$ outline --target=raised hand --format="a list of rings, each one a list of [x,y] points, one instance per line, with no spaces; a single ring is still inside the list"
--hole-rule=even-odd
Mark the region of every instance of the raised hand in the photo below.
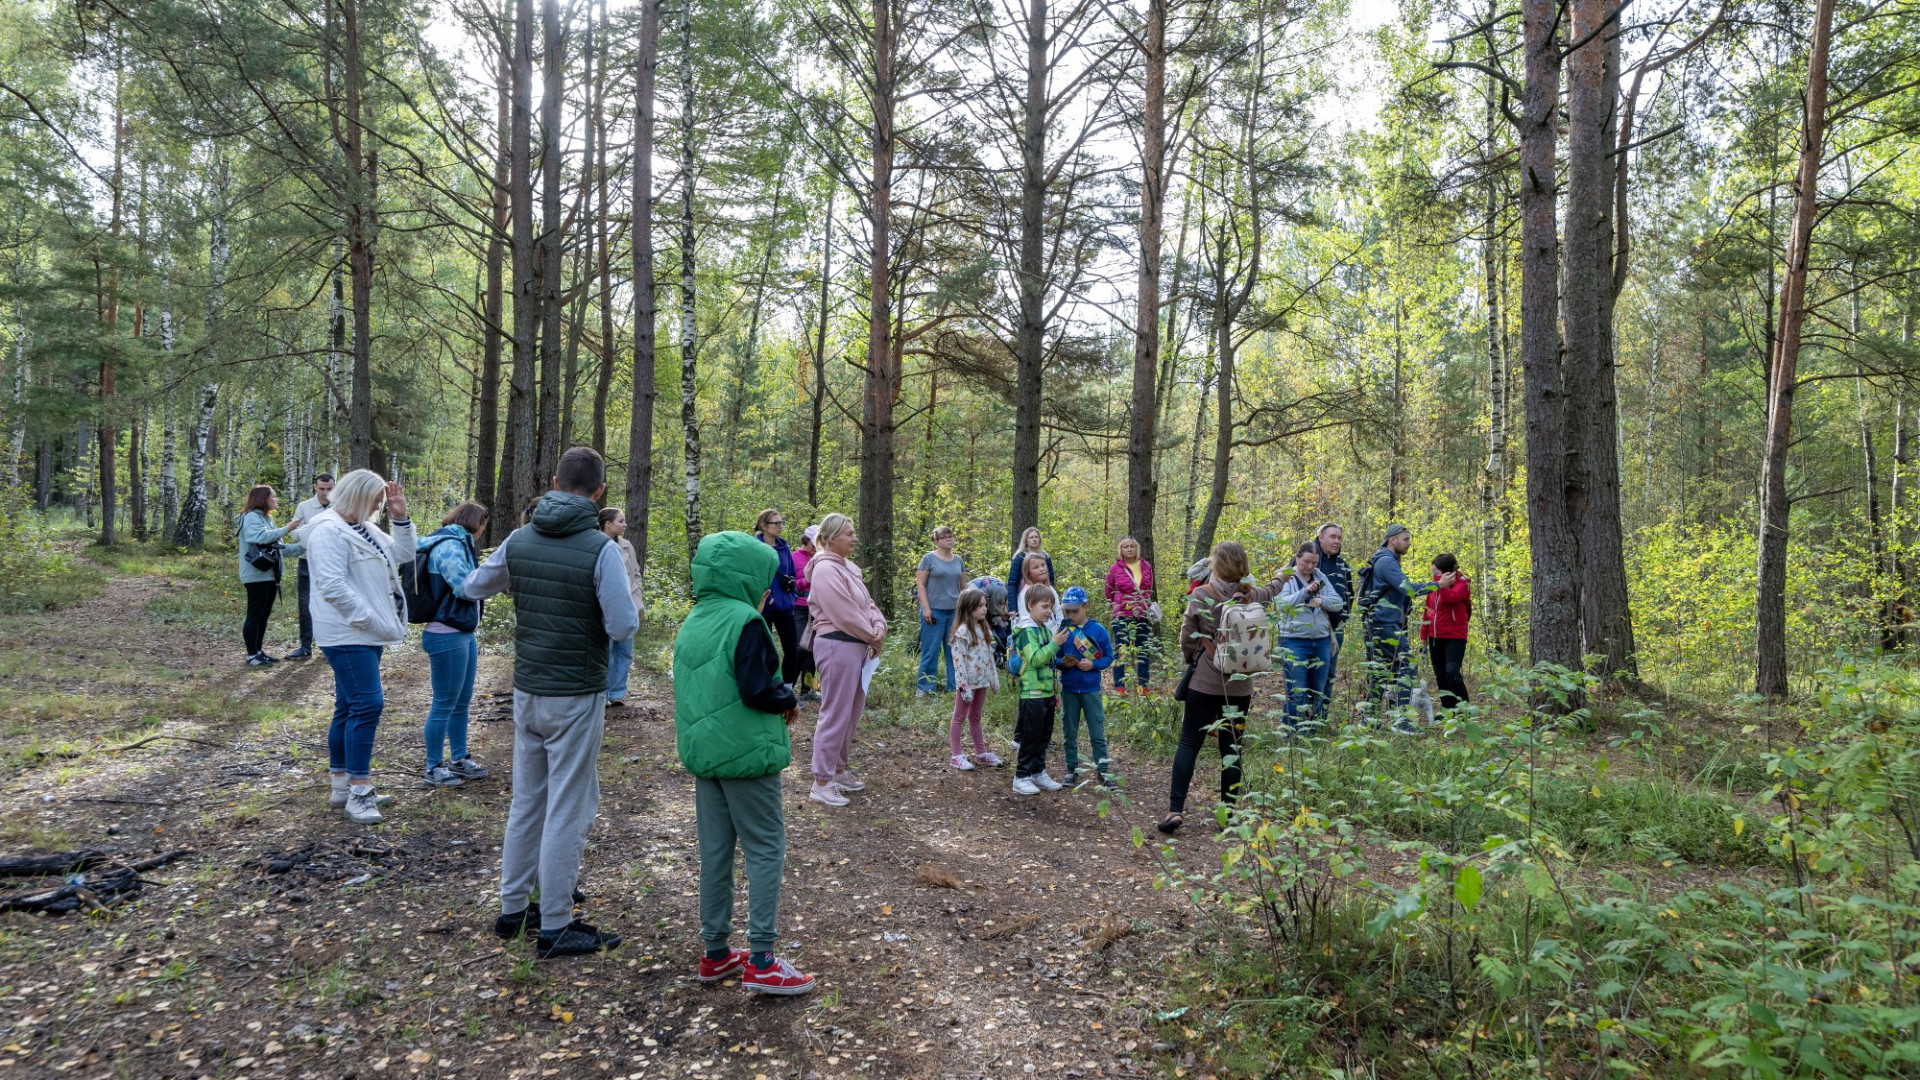
[[[409,520],[408,508],[402,485],[395,481],[389,481],[386,485],[387,509],[391,518],[398,521]]]

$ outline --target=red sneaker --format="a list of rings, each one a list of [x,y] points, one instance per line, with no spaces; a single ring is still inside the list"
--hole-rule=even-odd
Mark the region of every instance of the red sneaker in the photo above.
[[[731,949],[726,959],[716,961],[703,955],[700,962],[698,979],[703,983],[711,983],[720,981],[737,974],[747,965],[750,954],[746,949]]]
[[[751,992],[787,996],[805,994],[813,988],[815,981],[814,977],[800,973],[787,962],[775,956],[768,967],[760,968],[748,963],[742,981],[743,988]]]

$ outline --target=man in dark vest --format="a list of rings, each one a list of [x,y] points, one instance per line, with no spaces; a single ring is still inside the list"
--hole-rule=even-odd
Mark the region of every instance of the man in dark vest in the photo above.
[[[608,643],[632,638],[639,624],[620,551],[598,527],[598,499],[605,491],[605,465],[598,452],[577,446],[562,455],[550,491],[541,498],[529,524],[516,530],[464,582],[465,591],[475,601],[511,589],[516,611],[514,686],[515,737],[511,810],[503,839],[501,892],[503,912],[494,929],[507,939],[537,928],[537,956],[542,959],[598,952],[616,947],[621,938],[573,918],[573,899],[585,841],[596,816],[599,793],[597,759],[602,743]],[[536,883],[542,900],[539,910],[529,904]]]

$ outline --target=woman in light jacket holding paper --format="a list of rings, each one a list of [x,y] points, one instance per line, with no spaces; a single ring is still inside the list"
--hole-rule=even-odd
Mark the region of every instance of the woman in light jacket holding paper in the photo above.
[[[328,735],[331,804],[357,824],[374,824],[384,820],[378,806],[387,798],[376,794],[371,778],[371,753],[385,703],[379,666],[385,648],[405,642],[408,621],[398,567],[415,559],[416,535],[401,486],[363,468],[343,476],[335,487],[330,508],[313,522],[305,540],[312,583],[312,611],[315,638],[335,675],[335,709]],[[373,520],[384,504],[391,518],[392,534],[380,529]]]
[[[817,539],[820,551],[808,562],[811,647],[820,678],[821,706],[812,746],[813,783],[809,799],[830,806],[847,805],[846,793],[864,789],[864,783],[846,769],[852,740],[867,699],[864,668],[869,660],[880,656],[888,626],[866,587],[861,569],[847,560],[857,541],[853,523],[846,515],[834,513],[822,519]]]

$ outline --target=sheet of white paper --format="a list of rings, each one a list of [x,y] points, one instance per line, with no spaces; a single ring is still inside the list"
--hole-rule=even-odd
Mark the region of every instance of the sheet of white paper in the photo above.
[[[872,679],[880,664],[880,660],[877,656],[866,660],[863,666],[861,675],[863,694],[869,692]]]

